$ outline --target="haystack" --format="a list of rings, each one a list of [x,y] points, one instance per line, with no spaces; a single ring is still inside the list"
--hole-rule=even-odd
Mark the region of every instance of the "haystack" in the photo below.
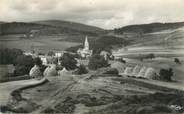
[[[51,66],[49,66],[44,70],[43,75],[46,76],[47,76],[47,73]]]
[[[143,66],[137,76],[138,77],[144,77],[145,75],[146,69],[148,69],[144,66]]]
[[[132,76],[136,76],[137,77],[141,69],[141,66],[137,65],[136,65],[133,70],[132,72]]]
[[[123,63],[118,61],[119,62],[114,62],[116,63],[111,64],[111,68],[114,68],[118,70],[119,74],[124,73],[124,71],[126,67],[127,66]]]
[[[44,76],[48,77],[51,76],[56,76],[57,75],[56,66],[57,65],[50,65],[52,66],[48,66],[45,70],[44,72]]]
[[[30,77],[35,78],[41,77],[42,75],[42,74],[38,65],[34,65],[33,69],[32,67],[29,73]]]
[[[150,79],[155,79],[157,75],[156,70],[153,68],[151,67],[147,69],[145,73],[145,76],[143,77]]]
[[[126,67],[124,71],[124,75],[126,75],[131,76],[132,74],[132,69],[134,68],[130,67]]]
[[[63,69],[58,71],[58,75],[61,76],[65,75],[69,72],[68,71],[65,67]]]

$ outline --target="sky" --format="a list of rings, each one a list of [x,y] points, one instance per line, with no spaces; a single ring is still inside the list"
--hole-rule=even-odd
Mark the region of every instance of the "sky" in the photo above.
[[[86,24],[100,27],[106,29],[111,29],[133,24],[141,24],[157,22],[179,22],[184,21],[184,0],[0,0],[0,21],[12,22],[13,21],[23,22],[27,22],[39,20],[65,20],[77,22]]]

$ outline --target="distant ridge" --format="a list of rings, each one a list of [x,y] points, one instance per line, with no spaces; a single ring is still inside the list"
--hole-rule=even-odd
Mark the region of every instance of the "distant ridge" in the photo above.
[[[32,30],[36,30],[41,32],[40,33],[43,35],[60,34],[77,34],[90,35],[94,35],[96,36],[102,32],[104,32],[104,30],[100,28],[83,24],[72,22],[67,21],[53,20],[43,20],[43,21],[25,22],[16,22],[4,23],[0,24],[0,33],[1,35],[12,34],[23,34],[28,33]]]
[[[52,26],[59,27],[63,27],[70,28],[76,30],[83,31],[87,31],[92,32],[97,31],[98,32],[103,31],[103,29],[98,27],[88,25],[75,22],[68,21],[58,20],[43,20],[39,21],[35,21],[31,23],[34,23],[39,24]]]
[[[174,22],[176,23],[172,22],[174,23],[158,23],[142,24],[134,25],[130,25],[123,27],[115,29],[114,30],[115,33],[122,34],[127,32],[142,33],[147,33],[156,32],[164,30],[172,29],[176,29],[184,26],[184,22]]]

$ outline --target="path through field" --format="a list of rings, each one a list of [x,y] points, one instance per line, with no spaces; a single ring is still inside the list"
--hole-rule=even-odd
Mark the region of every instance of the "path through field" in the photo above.
[[[6,105],[7,102],[10,94],[13,90],[17,89],[24,86],[36,83],[37,83],[41,80],[30,79],[32,80],[25,80],[17,81],[2,83],[0,83],[0,106],[5,105]]]

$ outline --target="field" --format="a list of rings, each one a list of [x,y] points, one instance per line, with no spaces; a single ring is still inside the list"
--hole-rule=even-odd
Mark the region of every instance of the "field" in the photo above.
[[[170,89],[164,87],[153,85],[148,83],[144,83],[127,78],[111,76],[109,77],[100,77],[88,78],[90,77],[85,75],[83,76],[76,76],[64,75],[60,77],[56,77],[48,78],[49,82],[43,85],[34,88],[26,89],[22,91],[17,91],[21,95],[20,99],[16,99],[16,96],[13,96],[12,99],[14,103],[9,104],[7,108],[15,112],[24,113],[28,112],[37,113],[62,113],[85,114],[109,114],[113,113],[120,114],[145,114],[149,113],[154,114],[158,114],[158,112],[161,114],[172,114],[176,112],[179,113],[176,108],[172,108],[172,106],[184,106],[178,100],[182,100],[184,98],[178,94],[176,90]],[[177,97],[178,101],[175,99]],[[13,104],[16,103],[16,105]]]
[[[0,65],[0,80],[4,78],[4,76],[8,73],[13,73],[14,69],[14,66],[12,65]]]
[[[19,37],[21,36],[17,35],[9,35],[7,36],[0,36],[0,47],[7,48],[16,48],[21,49],[25,51],[29,51],[34,49],[35,50],[39,52],[57,51],[61,51],[72,46],[75,46],[80,44],[81,43],[69,42],[65,41],[61,41],[61,39],[65,39],[68,37],[64,35],[54,36],[41,36],[29,39],[24,39]]]
[[[184,34],[184,28],[180,28],[178,29],[170,30],[170,29],[162,31],[150,33],[143,34],[140,38],[134,37],[129,38],[133,41],[132,45],[130,45],[124,48],[112,51],[115,56],[123,57],[124,58],[130,63],[141,65],[144,65],[148,67],[152,67],[159,70],[159,69],[164,68],[173,68],[174,72],[174,74],[173,79],[179,82],[180,82],[184,83],[184,75],[183,77],[184,69],[184,64],[183,66],[184,60]],[[141,62],[141,57],[149,54],[154,54],[155,58],[151,59],[145,59],[142,61]],[[174,61],[175,58],[178,58],[181,62],[183,64],[176,64]]]

